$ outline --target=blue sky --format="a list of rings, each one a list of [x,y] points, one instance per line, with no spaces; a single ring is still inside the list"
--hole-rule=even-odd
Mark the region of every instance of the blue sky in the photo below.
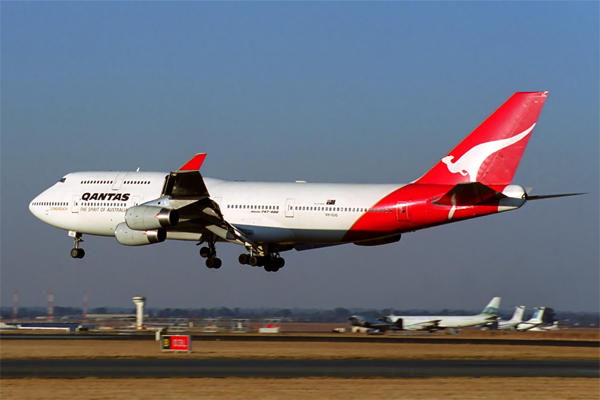
[[[44,305],[47,290],[53,287],[57,305],[80,305],[84,288],[89,292],[90,306],[130,306],[132,295],[147,295],[151,307],[309,307],[482,308],[493,295],[503,296],[503,308],[518,304],[551,306],[558,310],[597,311],[599,303],[599,4],[595,2],[1,2],[1,304],[11,305],[13,289],[19,289],[22,306]],[[122,247],[112,238],[85,237],[86,258],[81,262],[69,259],[72,241],[64,232],[39,222],[27,209],[29,201],[68,172],[87,170],[174,170],[198,151],[209,153],[201,173],[214,178],[273,181],[402,183],[417,179],[516,91],[548,90],[550,94],[513,182],[534,189],[534,194],[588,192],[588,196],[533,202],[514,212],[405,235],[399,243],[370,249],[349,245],[286,255],[287,266],[275,275],[236,264],[240,248],[223,243],[218,249],[225,265],[218,271],[206,270],[192,242],[171,242],[139,248]]]

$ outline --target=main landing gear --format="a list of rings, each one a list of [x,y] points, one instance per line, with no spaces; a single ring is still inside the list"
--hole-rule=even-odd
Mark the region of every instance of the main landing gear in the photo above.
[[[216,257],[216,249],[214,243],[209,243],[208,247],[202,247],[200,250],[200,255],[202,258],[206,258],[206,267],[214,269],[219,269],[222,265],[222,260]]]
[[[243,265],[250,265],[254,267],[259,267],[264,266],[265,271],[270,272],[276,272],[285,265],[285,261],[282,257],[273,255],[265,256],[259,256],[247,254],[241,254],[238,258],[239,263]]]
[[[71,232],[70,230],[69,235],[70,236],[74,237],[74,247],[71,251],[70,254],[72,258],[77,259],[82,259],[85,255],[85,250],[79,247],[80,242],[83,242],[82,235],[82,233],[78,232]]]
[[[258,249],[247,245],[247,249],[251,254],[244,253],[239,255],[238,262],[243,265],[250,265],[254,267],[264,267],[265,271],[270,272],[275,272],[284,267],[285,261],[278,253],[276,248],[269,248],[265,246],[258,246]],[[207,246],[202,247],[199,252],[201,257],[206,259],[206,267],[213,269],[219,269],[222,265],[222,260],[216,257],[217,254],[215,246],[216,238],[212,237],[205,242],[201,242],[197,244],[207,243]]]

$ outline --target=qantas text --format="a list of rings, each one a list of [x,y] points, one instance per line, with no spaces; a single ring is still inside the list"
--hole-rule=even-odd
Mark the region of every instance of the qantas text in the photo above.
[[[105,200],[112,201],[125,201],[129,200],[130,194],[128,193],[120,194],[122,193],[84,193],[82,196],[82,200],[86,201],[91,200],[96,200],[101,201]]]

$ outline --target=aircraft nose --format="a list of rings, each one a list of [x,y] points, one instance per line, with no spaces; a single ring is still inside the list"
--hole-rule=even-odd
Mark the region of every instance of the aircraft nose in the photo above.
[[[32,214],[37,216],[35,210],[35,205],[37,202],[38,197],[35,197],[29,204],[29,210]]]
[[[43,209],[42,206],[41,195],[39,195],[33,199],[29,204],[29,211],[35,216],[40,219],[42,219],[42,213]]]

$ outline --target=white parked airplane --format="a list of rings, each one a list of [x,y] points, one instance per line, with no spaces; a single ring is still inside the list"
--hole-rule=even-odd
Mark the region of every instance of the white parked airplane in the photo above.
[[[547,91],[515,94],[425,175],[410,184],[356,184],[231,182],[201,177],[199,170],[206,154],[198,154],[178,170],[171,172],[77,172],[68,174],[38,196],[29,205],[30,211],[44,222],[67,231],[74,239],[73,258],[83,258],[82,234],[113,236],[121,244],[134,246],[153,244],[167,240],[186,240],[207,244],[199,250],[209,268],[219,268],[222,262],[216,255],[216,242],[223,241],[243,245],[247,251],[239,256],[239,263],[265,267],[266,271],[276,271],[285,265],[280,253],[291,249],[302,250],[348,243],[370,246],[399,242],[401,234],[434,226],[520,208],[527,200],[565,195],[529,196],[523,187],[510,184],[547,96]]]
[[[560,330],[559,326],[558,325],[558,321],[554,321],[551,325],[539,325],[528,330],[529,331],[551,331]]]
[[[486,329],[486,327],[490,329],[505,330],[513,330],[518,324],[522,322],[523,314],[524,314],[525,306],[515,306],[515,310],[513,315],[510,320],[500,320],[500,319],[493,323],[481,329]]]
[[[546,307],[537,307],[532,317],[528,320],[517,325],[515,329],[518,331],[526,331],[538,326],[542,325],[544,323],[543,319]]]
[[[391,324],[398,324],[400,319],[402,322],[402,329],[407,330],[422,330],[435,331],[448,328],[461,328],[479,326],[487,324],[494,321],[498,318],[498,311],[501,299],[500,297],[494,297],[482,311],[480,314],[468,316],[433,316],[429,315],[423,316],[401,316],[391,315],[384,318]]]

